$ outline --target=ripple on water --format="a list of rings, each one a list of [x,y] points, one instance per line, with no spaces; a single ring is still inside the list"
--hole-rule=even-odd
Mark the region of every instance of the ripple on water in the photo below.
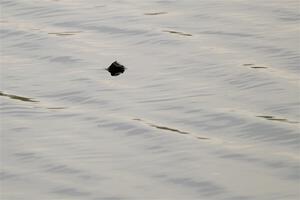
[[[298,54],[297,3],[289,2],[224,1],[220,2],[212,1],[131,1],[123,0],[107,2],[94,0],[84,1],[40,1],[2,0],[3,11],[0,34],[2,47],[0,96],[2,156],[0,179],[4,186],[4,199],[16,199],[20,197],[27,199],[142,199],[237,199],[296,199],[299,195],[299,155],[299,85],[299,58]],[[128,69],[124,75],[113,78],[103,69],[115,60],[120,60]]]

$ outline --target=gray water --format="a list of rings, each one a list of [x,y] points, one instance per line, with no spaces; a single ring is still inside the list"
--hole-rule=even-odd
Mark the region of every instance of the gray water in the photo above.
[[[300,46],[300,5],[298,0],[246,1],[235,1],[161,0],[157,1],[117,0],[106,1],[102,0],[1,0],[1,84],[0,88],[1,114],[1,200],[73,200],[77,199],[88,200],[153,200],[293,200],[300,199],[300,134],[299,54]],[[119,76],[112,77],[105,69],[116,59],[128,69]]]

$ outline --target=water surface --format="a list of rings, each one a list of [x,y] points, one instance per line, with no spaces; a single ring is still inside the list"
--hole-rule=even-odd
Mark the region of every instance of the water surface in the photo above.
[[[57,199],[80,199],[103,200],[143,199],[232,200],[236,199],[275,200],[295,200],[300,198],[299,137],[300,116],[299,55],[299,1],[205,1],[189,0],[185,1],[167,0],[153,1],[119,0],[108,1],[90,0],[86,1],[54,0],[37,1],[3,0],[1,4],[1,79],[0,83],[1,119],[1,199],[17,200],[30,199],[52,200]],[[116,59],[127,68],[124,74],[113,77],[105,70]]]

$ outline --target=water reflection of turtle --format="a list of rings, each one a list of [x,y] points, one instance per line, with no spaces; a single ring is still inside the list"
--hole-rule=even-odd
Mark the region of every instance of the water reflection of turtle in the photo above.
[[[116,61],[114,62],[106,69],[109,73],[110,71],[111,76],[117,76],[124,72],[126,68],[122,65],[120,64]]]

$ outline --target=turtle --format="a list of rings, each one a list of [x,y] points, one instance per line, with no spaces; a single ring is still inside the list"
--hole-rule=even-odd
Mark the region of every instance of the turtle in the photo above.
[[[107,68],[106,69],[109,73],[110,71],[111,76],[117,76],[123,73],[124,73],[124,72],[126,68],[122,65],[116,61],[114,62]]]

